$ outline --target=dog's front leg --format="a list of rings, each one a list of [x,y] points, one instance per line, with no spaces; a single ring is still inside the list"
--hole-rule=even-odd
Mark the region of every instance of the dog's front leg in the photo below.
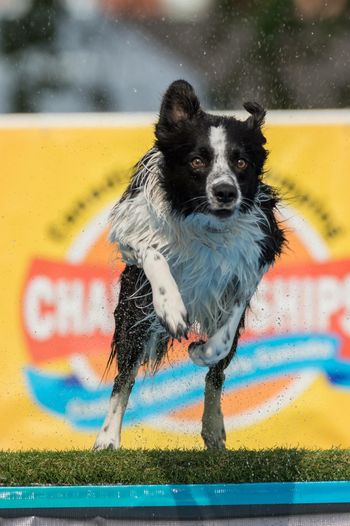
[[[172,275],[168,264],[165,258],[159,251],[150,248],[143,251],[139,251],[138,256],[146,276],[151,284],[154,309],[160,321],[172,337],[179,338],[186,335],[190,325],[187,312],[177,285]]]
[[[226,323],[211,337],[205,342],[195,342],[191,343],[188,350],[190,358],[196,365],[203,366],[213,366],[228,355],[230,351],[243,314],[245,310],[246,306],[242,304],[237,304]]]

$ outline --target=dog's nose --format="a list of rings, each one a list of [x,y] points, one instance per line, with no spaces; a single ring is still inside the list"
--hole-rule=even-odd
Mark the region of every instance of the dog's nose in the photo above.
[[[220,204],[229,204],[236,200],[238,196],[238,192],[237,188],[233,185],[228,183],[220,183],[213,187],[213,190],[215,197]]]

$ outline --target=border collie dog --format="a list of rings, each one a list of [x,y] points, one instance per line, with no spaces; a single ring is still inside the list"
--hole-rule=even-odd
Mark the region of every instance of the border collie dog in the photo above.
[[[202,421],[202,437],[207,448],[225,448],[225,434],[221,403],[224,371],[235,353],[240,330],[243,326],[245,312],[261,278],[281,252],[285,237],[275,216],[278,197],[274,190],[263,181],[263,169],[267,154],[264,145],[266,141],[261,129],[266,112],[257,103],[246,103],[244,107],[250,115],[245,121],[209,114],[203,111],[192,86],[182,79],[171,84],[164,96],[155,130],[155,144],[137,164],[128,187],[112,211],[110,237],[112,243],[117,243],[126,266],[121,278],[119,301],[115,313],[115,331],[108,366],[116,359],[118,367],[107,415],[95,443],[94,449],[119,448],[122,419],[139,366],[146,363],[155,370],[167,352],[169,340],[187,339],[189,334],[200,336],[188,346],[189,357],[196,365],[209,367],[205,382],[204,411]]]

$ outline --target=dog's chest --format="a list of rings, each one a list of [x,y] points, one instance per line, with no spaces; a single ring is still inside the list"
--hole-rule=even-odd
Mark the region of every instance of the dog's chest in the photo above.
[[[256,288],[262,274],[259,263],[261,248],[259,242],[262,237],[261,230],[245,232],[217,236],[215,244],[210,238],[207,244],[205,239],[188,239],[186,244],[181,243],[177,252],[175,244],[167,258],[172,272],[192,321],[198,322],[202,331],[212,334],[228,317],[235,303],[248,303]]]

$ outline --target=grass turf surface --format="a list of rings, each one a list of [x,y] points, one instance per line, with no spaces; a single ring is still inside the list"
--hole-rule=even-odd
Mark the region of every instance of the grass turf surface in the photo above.
[[[333,449],[316,451],[300,449],[276,449],[260,451],[241,450],[233,451],[213,452],[193,450],[130,450],[122,449],[118,451],[32,451],[12,452],[0,451],[0,486],[15,486],[39,484],[68,485],[141,484],[159,484],[269,482],[316,481],[350,480],[350,450]]]

